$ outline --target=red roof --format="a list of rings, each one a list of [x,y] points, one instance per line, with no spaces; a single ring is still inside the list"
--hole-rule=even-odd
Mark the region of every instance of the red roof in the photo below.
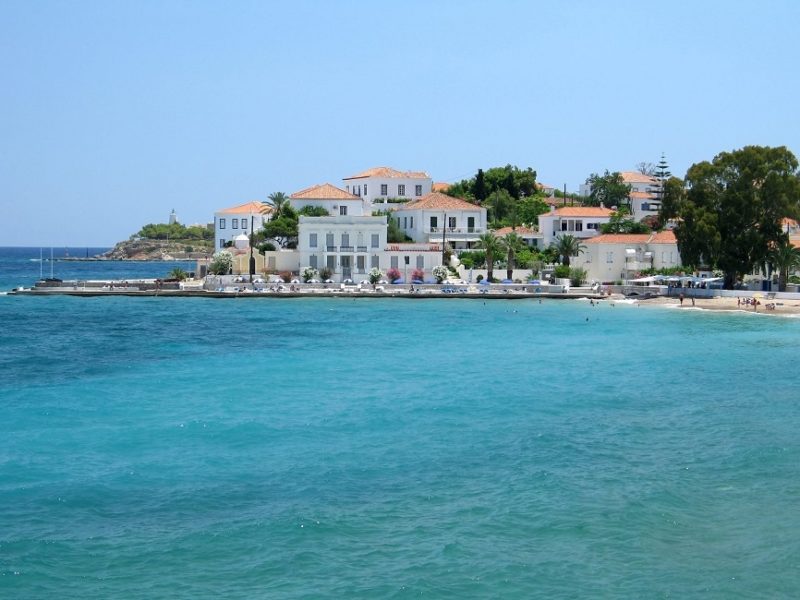
[[[328,183],[316,185],[294,193],[290,197],[290,199],[307,199],[330,200],[351,200],[360,201],[361,198]]]
[[[669,230],[659,232],[642,234],[601,234],[582,241],[587,244],[672,244],[677,242],[674,233]]]
[[[267,214],[272,212],[273,208],[265,203],[258,201],[253,201],[218,211],[216,213],[233,214]]]
[[[344,180],[356,179],[373,177],[384,178],[398,178],[421,179],[428,179],[429,175],[424,172],[418,172],[408,171],[404,172],[388,167],[382,166],[384,167],[375,167],[362,172],[356,175],[344,178]]]
[[[602,207],[567,206],[563,206],[550,213],[546,213],[540,216],[546,216],[549,214],[561,217],[611,217],[613,210]]]
[[[403,205],[396,210],[416,210],[420,209],[427,210],[450,210],[481,211],[481,207],[462,199],[453,197],[439,192],[432,192],[422,197]]]

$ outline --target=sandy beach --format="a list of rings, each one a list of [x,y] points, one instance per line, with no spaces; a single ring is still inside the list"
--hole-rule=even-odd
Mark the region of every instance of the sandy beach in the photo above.
[[[800,300],[781,299],[777,298],[773,300],[759,299],[759,305],[755,308],[751,305],[738,304],[737,298],[728,297],[696,298],[693,306],[691,298],[684,298],[682,305],[678,298],[670,297],[659,297],[639,301],[641,306],[667,305],[672,306],[680,310],[698,309],[720,311],[736,311],[772,315],[800,315]],[[775,306],[768,309],[766,305]]]

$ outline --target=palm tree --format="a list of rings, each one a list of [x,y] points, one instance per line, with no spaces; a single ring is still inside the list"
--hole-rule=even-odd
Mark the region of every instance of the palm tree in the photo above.
[[[784,238],[771,249],[769,261],[779,273],[779,283],[778,290],[782,292],[786,290],[786,285],[790,271],[800,266],[800,249],[793,246],[788,238]]]
[[[288,197],[282,192],[274,192],[268,196],[270,204],[272,205],[274,211],[273,218],[277,218],[281,215],[283,208],[288,202]]]
[[[570,266],[570,257],[579,255],[585,250],[585,246],[579,239],[571,235],[567,234],[556,237],[555,248],[562,260],[562,264],[566,266]]]
[[[512,232],[506,235],[502,240],[502,245],[506,252],[507,260],[507,272],[506,270],[507,279],[512,279],[513,275],[513,271],[516,265],[515,260],[517,255],[521,252],[525,245],[524,240],[517,234]]]
[[[487,232],[479,236],[476,247],[484,250],[486,259],[487,271],[487,278],[490,282],[493,277],[494,260],[501,255],[504,249],[502,242],[499,238],[495,236],[493,232]]]

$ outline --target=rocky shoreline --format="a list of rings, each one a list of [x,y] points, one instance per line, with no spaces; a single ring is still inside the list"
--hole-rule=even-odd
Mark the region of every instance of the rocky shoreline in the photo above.
[[[180,240],[176,241],[145,239],[130,239],[116,244],[112,249],[105,253],[94,257],[74,260],[117,260],[150,261],[194,260],[210,256],[213,251],[211,242],[199,240]]]

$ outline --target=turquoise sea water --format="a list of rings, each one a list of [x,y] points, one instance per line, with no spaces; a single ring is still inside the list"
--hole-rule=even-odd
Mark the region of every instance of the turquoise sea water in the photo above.
[[[800,459],[797,360],[800,355],[800,320],[567,301],[512,301],[344,299],[38,298],[0,296],[0,597],[7,598],[532,598],[790,598],[800,594]],[[14,260],[5,259],[3,277],[13,279]],[[99,277],[113,265],[93,263]]]

